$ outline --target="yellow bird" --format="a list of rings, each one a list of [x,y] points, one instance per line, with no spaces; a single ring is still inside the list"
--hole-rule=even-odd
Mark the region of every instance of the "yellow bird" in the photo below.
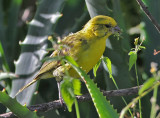
[[[103,55],[105,48],[106,43],[106,39],[111,35],[116,33],[120,33],[120,29],[117,25],[116,21],[112,18],[107,16],[99,15],[97,16],[96,16],[90,20],[88,22],[84,27],[83,29],[64,38],[61,42],[61,45],[64,47],[60,50],[56,50],[52,53],[50,57],[60,56],[64,56],[67,55],[72,57],[83,70],[87,73],[94,67],[99,60],[102,55]],[[16,95],[17,95],[25,89],[37,81],[37,80],[51,78],[55,78],[59,82],[58,83],[62,80],[66,70],[67,70],[70,76],[76,78],[80,77],[79,76],[75,70],[67,63],[65,65],[62,65],[61,61],[53,61],[49,62],[45,62],[42,66],[39,72],[35,78],[29,83],[19,90]]]

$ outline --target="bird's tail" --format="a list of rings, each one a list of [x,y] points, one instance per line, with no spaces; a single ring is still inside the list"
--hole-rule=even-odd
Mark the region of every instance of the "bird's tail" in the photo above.
[[[19,90],[16,94],[15,97],[25,89],[27,88],[38,80],[40,79],[40,77],[36,77],[36,78],[31,81],[31,82],[24,86],[20,89]]]

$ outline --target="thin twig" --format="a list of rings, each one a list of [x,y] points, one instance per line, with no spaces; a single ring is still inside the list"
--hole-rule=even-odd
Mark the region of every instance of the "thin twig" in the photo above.
[[[47,112],[47,111],[56,109],[61,108],[66,106],[62,106],[61,102],[59,101],[61,100],[56,100],[51,102],[39,104],[35,105],[29,106],[28,107],[29,110],[33,111],[37,110],[37,112]],[[110,97],[117,96],[124,96],[133,95],[138,93],[138,86],[134,87],[125,89],[116,90],[106,91],[102,91],[104,96]],[[81,96],[76,96],[78,102],[82,102],[91,100],[91,98],[89,94],[85,94]],[[8,113],[0,114],[0,118],[18,118],[11,112]],[[139,87],[143,87],[141,86],[143,85],[139,86]]]
[[[145,5],[141,0],[136,0],[143,10],[147,16],[151,21],[158,31],[160,34],[160,26],[153,16],[151,14]]]

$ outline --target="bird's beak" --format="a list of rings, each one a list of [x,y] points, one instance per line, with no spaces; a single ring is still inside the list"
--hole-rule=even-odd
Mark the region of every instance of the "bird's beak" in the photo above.
[[[113,26],[112,33],[114,34],[118,33],[119,35],[121,32],[121,31],[120,27],[116,26],[114,28]]]

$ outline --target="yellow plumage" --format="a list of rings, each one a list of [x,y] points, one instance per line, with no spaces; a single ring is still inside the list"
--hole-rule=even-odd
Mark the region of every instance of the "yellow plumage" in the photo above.
[[[106,16],[100,15],[93,18],[85,25],[83,29],[76,33],[70,35],[66,37],[62,40],[62,44],[64,48],[61,50],[57,50],[52,53],[51,57],[68,55],[72,57],[83,70],[87,73],[89,72],[98,61],[102,55],[105,49],[106,40],[111,34],[115,33],[119,33],[120,30],[116,22],[113,18]],[[50,62],[47,62],[43,64],[37,76],[28,84],[21,89],[19,91],[16,95],[23,91],[26,88],[35,82],[40,79],[55,78],[56,78],[57,81],[61,81],[63,77],[66,70],[67,70],[70,76],[73,77],[77,78],[79,77],[77,73],[70,65],[66,63],[64,68],[64,65],[63,67],[60,61],[54,61]]]

